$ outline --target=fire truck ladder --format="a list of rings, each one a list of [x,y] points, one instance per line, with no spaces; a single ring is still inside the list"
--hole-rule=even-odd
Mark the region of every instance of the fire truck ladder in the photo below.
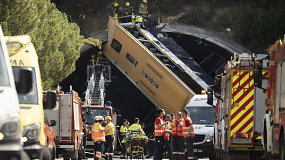
[[[110,64],[104,61],[101,61],[100,63],[92,65],[93,64],[88,65],[87,68],[89,75],[87,75],[87,79],[89,77],[86,93],[85,97],[85,101],[86,105],[104,105],[105,91],[105,84],[106,82],[110,82],[109,78],[111,77],[110,74]]]

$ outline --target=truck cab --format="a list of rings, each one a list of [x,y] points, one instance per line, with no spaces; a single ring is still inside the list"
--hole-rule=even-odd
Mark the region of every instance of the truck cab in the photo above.
[[[91,129],[94,122],[94,117],[99,115],[104,117],[105,118],[106,116],[110,116],[112,117],[112,121],[116,126],[117,116],[117,115],[115,111],[114,112],[111,106],[89,105],[86,105],[88,106],[82,106],[82,115],[83,117],[86,121],[87,129],[88,133],[87,136],[86,151],[93,151],[93,145],[94,143],[91,136]]]
[[[215,116],[215,108],[207,103],[207,96],[206,94],[202,94],[200,95],[195,95],[190,101],[186,107],[190,114],[190,117],[193,123],[194,131],[195,135],[194,142],[194,155],[197,157],[209,157],[209,159],[215,158],[213,157],[214,149],[214,140],[213,135],[214,137]],[[216,101],[214,98],[214,103],[215,105]]]

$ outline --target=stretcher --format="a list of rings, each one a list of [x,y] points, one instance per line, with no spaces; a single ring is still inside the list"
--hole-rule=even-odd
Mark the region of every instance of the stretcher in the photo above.
[[[126,147],[127,155],[126,153],[127,157],[125,158],[130,159],[128,158],[133,159],[133,158],[140,159],[144,159],[144,149],[145,145],[148,141],[148,137],[144,135],[140,134],[132,134],[128,136],[122,141],[122,143],[126,143]]]

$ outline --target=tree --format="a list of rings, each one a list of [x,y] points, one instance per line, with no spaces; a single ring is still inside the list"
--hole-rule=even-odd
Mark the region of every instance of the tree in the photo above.
[[[0,3],[0,24],[2,25],[5,35],[21,35],[26,34],[30,35],[37,52],[39,58],[39,62],[44,89],[52,89],[52,86],[57,84],[74,70],[76,60],[79,56],[79,50],[82,45],[83,38],[80,34],[80,29],[75,23],[69,23],[66,15],[58,10],[55,5],[48,0],[2,0]]]

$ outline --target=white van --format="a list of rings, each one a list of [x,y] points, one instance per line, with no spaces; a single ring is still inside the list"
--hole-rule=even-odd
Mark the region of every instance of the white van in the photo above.
[[[214,153],[214,137],[215,115],[215,108],[207,103],[207,94],[203,94],[199,95],[196,95],[191,99],[186,108],[190,114],[190,118],[191,118],[193,123],[195,136],[194,141],[194,153],[195,157],[203,158],[204,157],[209,157],[210,160],[214,158],[215,158]],[[216,100],[214,98],[214,105],[216,104]]]
[[[31,75],[30,71],[24,70],[20,72],[19,76],[21,77],[19,82],[15,82],[13,77],[13,73],[11,67],[8,53],[1,26],[0,27],[0,103],[1,101],[0,110],[0,151],[1,159],[20,159],[22,154],[21,132],[20,125],[20,118],[19,111],[20,111],[17,92],[17,90],[19,94],[24,94],[28,92],[31,88]]]

